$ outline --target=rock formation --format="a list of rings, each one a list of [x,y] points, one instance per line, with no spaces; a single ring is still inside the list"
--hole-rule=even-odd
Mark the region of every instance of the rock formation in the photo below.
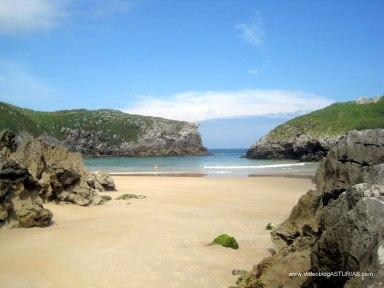
[[[103,173],[92,175],[85,167],[80,154],[70,152],[63,146],[53,144],[41,138],[35,139],[27,135],[17,136],[11,130],[5,130],[0,133],[0,227],[19,227],[48,226],[52,217],[52,213],[42,206],[44,202],[71,203],[83,206],[99,204],[103,201],[94,189],[101,191],[114,190],[114,184],[107,174]],[[88,183],[91,178],[92,182]]]
[[[298,135],[295,137],[283,139],[278,139],[274,140],[270,139],[270,134],[268,134],[248,149],[246,153],[246,157],[252,159],[291,159],[307,161],[315,161],[319,160],[325,156],[331,147],[335,146],[341,136],[328,137],[330,136],[322,137],[316,137],[306,134]]]
[[[15,106],[0,102],[0,130],[12,128],[19,133],[23,132],[22,137],[28,134],[43,138],[46,142],[57,145],[61,144],[73,152],[77,152],[90,157],[115,156],[164,156],[197,155],[207,154],[207,150],[203,145],[197,124],[181,121],[171,120],[160,118],[128,114],[121,111],[108,109],[94,110],[79,109],[50,112],[42,112],[19,108]]]
[[[371,98],[365,97],[361,97],[356,100],[356,104],[359,105],[364,105],[368,104],[375,103],[379,102],[381,98],[380,96],[378,96]]]
[[[270,132],[249,148],[245,157],[252,159],[293,159],[307,161],[317,161],[325,157],[330,148],[334,147],[342,136],[351,131],[356,130],[364,130],[378,128],[384,129],[384,96],[378,96],[371,99],[364,97],[354,101],[333,104],[325,108],[292,119],[270,131]]]
[[[88,185],[92,188],[97,190],[98,191],[102,192],[103,191],[115,191],[117,190],[115,184],[113,180],[107,172],[103,171],[95,171],[97,172],[89,173],[89,175],[87,181]]]
[[[384,129],[378,129],[362,131],[353,131],[341,138],[336,146],[330,150],[327,156],[321,163],[316,176],[317,189],[309,191],[301,197],[298,203],[293,209],[288,219],[276,227],[271,233],[272,240],[277,250],[275,255],[267,258],[257,265],[249,275],[249,283],[262,283],[267,287],[384,287]],[[368,277],[362,277],[364,273],[374,273]],[[300,277],[289,273],[300,272]],[[253,288],[245,285],[236,287]],[[302,272],[312,273],[306,275]]]

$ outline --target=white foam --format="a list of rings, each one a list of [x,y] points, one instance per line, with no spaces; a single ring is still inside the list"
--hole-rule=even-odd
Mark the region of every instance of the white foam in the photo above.
[[[304,163],[292,163],[288,164],[276,164],[256,165],[240,165],[242,166],[235,165],[211,166],[204,166],[201,168],[206,169],[226,169],[228,170],[233,169],[237,170],[244,169],[256,169],[275,168],[293,167],[296,166],[303,166],[306,164]]]

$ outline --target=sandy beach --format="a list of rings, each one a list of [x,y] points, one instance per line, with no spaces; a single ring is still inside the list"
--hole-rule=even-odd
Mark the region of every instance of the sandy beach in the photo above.
[[[308,179],[301,179],[278,177],[221,178],[207,177],[134,177],[114,176],[119,192],[102,193],[111,195],[114,199],[101,206],[83,207],[72,205],[61,205],[49,204],[45,206],[54,213],[54,224],[47,228],[13,229],[0,231],[0,287],[12,288],[17,287],[138,287],[227,287],[234,283],[235,277],[230,274],[233,269],[250,269],[255,264],[270,253],[268,249],[272,247],[268,231],[264,228],[268,222],[278,223],[286,218],[299,197],[315,185]],[[223,233],[232,234],[238,241],[240,248],[235,250],[217,246],[207,246],[216,236]],[[146,194],[146,199],[114,200],[122,193]]]

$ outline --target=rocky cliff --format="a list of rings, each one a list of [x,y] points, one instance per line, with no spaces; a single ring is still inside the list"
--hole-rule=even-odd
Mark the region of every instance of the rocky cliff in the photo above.
[[[181,121],[168,120],[161,118],[133,115],[114,110],[97,110],[91,111],[82,109],[51,112],[41,112],[21,108],[0,102],[0,129],[12,129],[18,132],[25,132],[34,136],[43,136],[47,142],[62,144],[73,152],[79,152],[87,156],[165,156],[206,154],[207,150],[202,143],[197,124]]]
[[[248,288],[261,287],[261,283],[268,287],[384,287],[384,129],[378,129],[361,131],[351,131],[339,140],[338,144],[330,150],[325,159],[323,159],[316,175],[317,188],[308,192],[302,196],[288,218],[271,232],[272,240],[276,249],[276,254],[263,260],[249,273],[244,272],[239,279],[236,287]],[[298,275],[289,274],[294,272],[302,274]],[[306,275],[302,272],[312,273]]]
[[[314,160],[319,160],[324,157],[331,147],[335,146],[340,137],[352,130],[361,130],[377,128],[384,128],[384,97],[376,97],[372,99],[365,98],[359,99],[355,102],[337,103],[325,108],[293,119],[275,128],[247,150],[246,157],[252,159],[293,159],[309,161]]]
[[[85,167],[80,154],[70,152],[64,146],[54,145],[40,138],[36,139],[23,137],[18,137],[12,130],[5,130],[0,133],[0,227],[31,227],[36,226],[45,227],[51,223],[52,213],[43,207],[43,202],[70,203],[84,206],[101,204],[102,200],[95,190],[102,191],[115,190],[114,184],[110,177],[104,173],[91,174]]]

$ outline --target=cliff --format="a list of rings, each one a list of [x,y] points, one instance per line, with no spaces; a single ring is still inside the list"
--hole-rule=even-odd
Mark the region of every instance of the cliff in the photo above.
[[[103,156],[165,156],[206,154],[207,150],[202,144],[201,136],[198,131],[198,125],[189,122],[169,120],[161,118],[132,115],[116,110],[87,110],[81,109],[50,112],[43,112],[20,108],[15,106],[0,102],[0,129],[11,129],[19,133],[26,132],[36,137],[41,136],[48,142],[62,144],[73,152],[79,152],[86,156],[96,157]]]
[[[301,197],[288,218],[271,232],[272,240],[277,252],[272,256],[265,259],[255,267],[250,273],[244,272],[237,282],[237,288],[272,287],[319,287],[382,287],[384,282],[384,180],[384,129],[376,129],[361,131],[352,131],[343,136],[322,161],[316,175],[316,189],[309,191]]]
[[[356,101],[343,103],[337,103],[327,107],[293,119],[275,128],[247,150],[246,157],[252,159],[282,159],[313,160],[319,160],[324,157],[331,147],[335,146],[341,136],[352,130],[361,130],[379,128],[384,128],[384,97],[376,97],[372,99],[364,98],[360,98]]]

